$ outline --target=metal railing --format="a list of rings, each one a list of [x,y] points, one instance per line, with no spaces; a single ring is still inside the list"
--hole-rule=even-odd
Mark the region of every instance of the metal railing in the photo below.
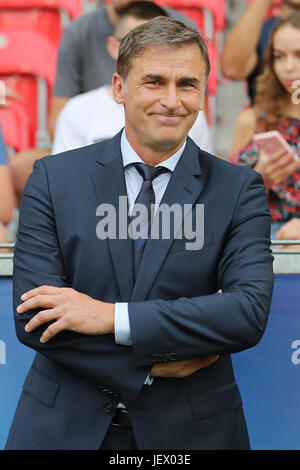
[[[282,241],[276,240],[272,240],[271,243],[272,251],[274,258],[273,266],[275,274],[300,274],[300,246],[299,249],[276,249],[276,246],[290,245],[300,245],[300,244],[300,240],[286,240]],[[0,277],[8,277],[12,276],[13,270],[13,251],[15,244],[13,243],[8,243],[4,244],[0,244],[0,273]],[[6,252],[1,252],[2,249],[8,249],[12,251]]]
[[[271,242],[272,250],[274,258],[273,267],[275,274],[300,274],[300,245],[299,249],[276,249],[276,246],[292,245],[296,246],[300,244],[300,240],[272,240]]]
[[[0,277],[7,277],[12,276],[13,268],[13,251],[15,244],[13,243],[6,243],[4,244],[0,244]],[[4,249],[8,249],[13,250],[8,252],[3,252]]]

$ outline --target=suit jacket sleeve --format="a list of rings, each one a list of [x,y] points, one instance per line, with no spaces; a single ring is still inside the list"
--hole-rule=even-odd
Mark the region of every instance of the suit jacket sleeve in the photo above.
[[[23,293],[41,285],[48,285],[62,287],[69,287],[65,274],[64,262],[57,237],[54,212],[48,186],[47,175],[42,161],[37,161],[24,191],[20,213],[18,239],[16,245],[14,257],[13,290],[14,312],[16,331],[18,338],[21,342],[52,359],[64,367],[93,383],[112,390],[118,394],[122,400],[128,403],[134,401],[149,372],[149,367],[136,365],[132,359],[131,348],[115,344],[114,335],[94,336],[83,335],[67,331],[61,333],[44,345],[39,341],[42,331],[46,329],[46,324],[30,333],[26,333],[24,329],[27,322],[38,312],[34,310],[21,315],[16,312],[16,308],[21,302],[20,298]]]
[[[171,354],[179,361],[214,354],[224,354],[237,352],[255,345],[262,336],[267,322],[273,287],[273,259],[270,248],[270,214],[264,187],[260,175],[252,171],[241,188],[232,219],[230,228],[218,267],[218,284],[224,293],[191,298],[182,297],[175,300],[150,300],[146,302],[129,302],[129,318],[133,346],[132,350],[137,364],[151,364],[158,355]]]

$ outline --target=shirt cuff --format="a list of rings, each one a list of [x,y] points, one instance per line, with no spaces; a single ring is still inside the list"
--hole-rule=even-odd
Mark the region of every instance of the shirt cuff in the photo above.
[[[115,340],[116,344],[131,346],[132,342],[130,329],[128,309],[128,303],[115,303]]]
[[[130,328],[128,310],[128,303],[115,303],[115,340],[116,344],[131,346],[132,344]],[[154,377],[151,377],[149,373],[145,380],[144,385],[150,385],[153,383]]]

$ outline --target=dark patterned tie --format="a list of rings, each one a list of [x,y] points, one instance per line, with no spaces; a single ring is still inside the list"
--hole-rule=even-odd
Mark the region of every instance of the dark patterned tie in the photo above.
[[[143,254],[148,237],[150,233],[152,216],[152,207],[155,203],[155,196],[152,184],[152,181],[161,174],[171,171],[164,167],[155,167],[141,163],[135,163],[134,166],[142,177],[143,181],[141,189],[135,201],[134,207],[138,204],[142,204],[147,211],[147,219],[141,223],[140,232],[141,236],[133,241],[134,251],[134,259],[135,277],[137,274],[138,270]],[[130,219],[134,220],[135,216]],[[134,214],[134,208],[133,209]]]

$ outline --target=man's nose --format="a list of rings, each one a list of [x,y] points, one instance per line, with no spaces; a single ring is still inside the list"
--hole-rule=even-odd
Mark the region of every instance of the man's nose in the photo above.
[[[162,92],[161,100],[160,100],[162,105],[171,110],[174,110],[178,108],[180,103],[180,100],[177,87],[174,85],[169,84],[171,85],[166,86]]]

